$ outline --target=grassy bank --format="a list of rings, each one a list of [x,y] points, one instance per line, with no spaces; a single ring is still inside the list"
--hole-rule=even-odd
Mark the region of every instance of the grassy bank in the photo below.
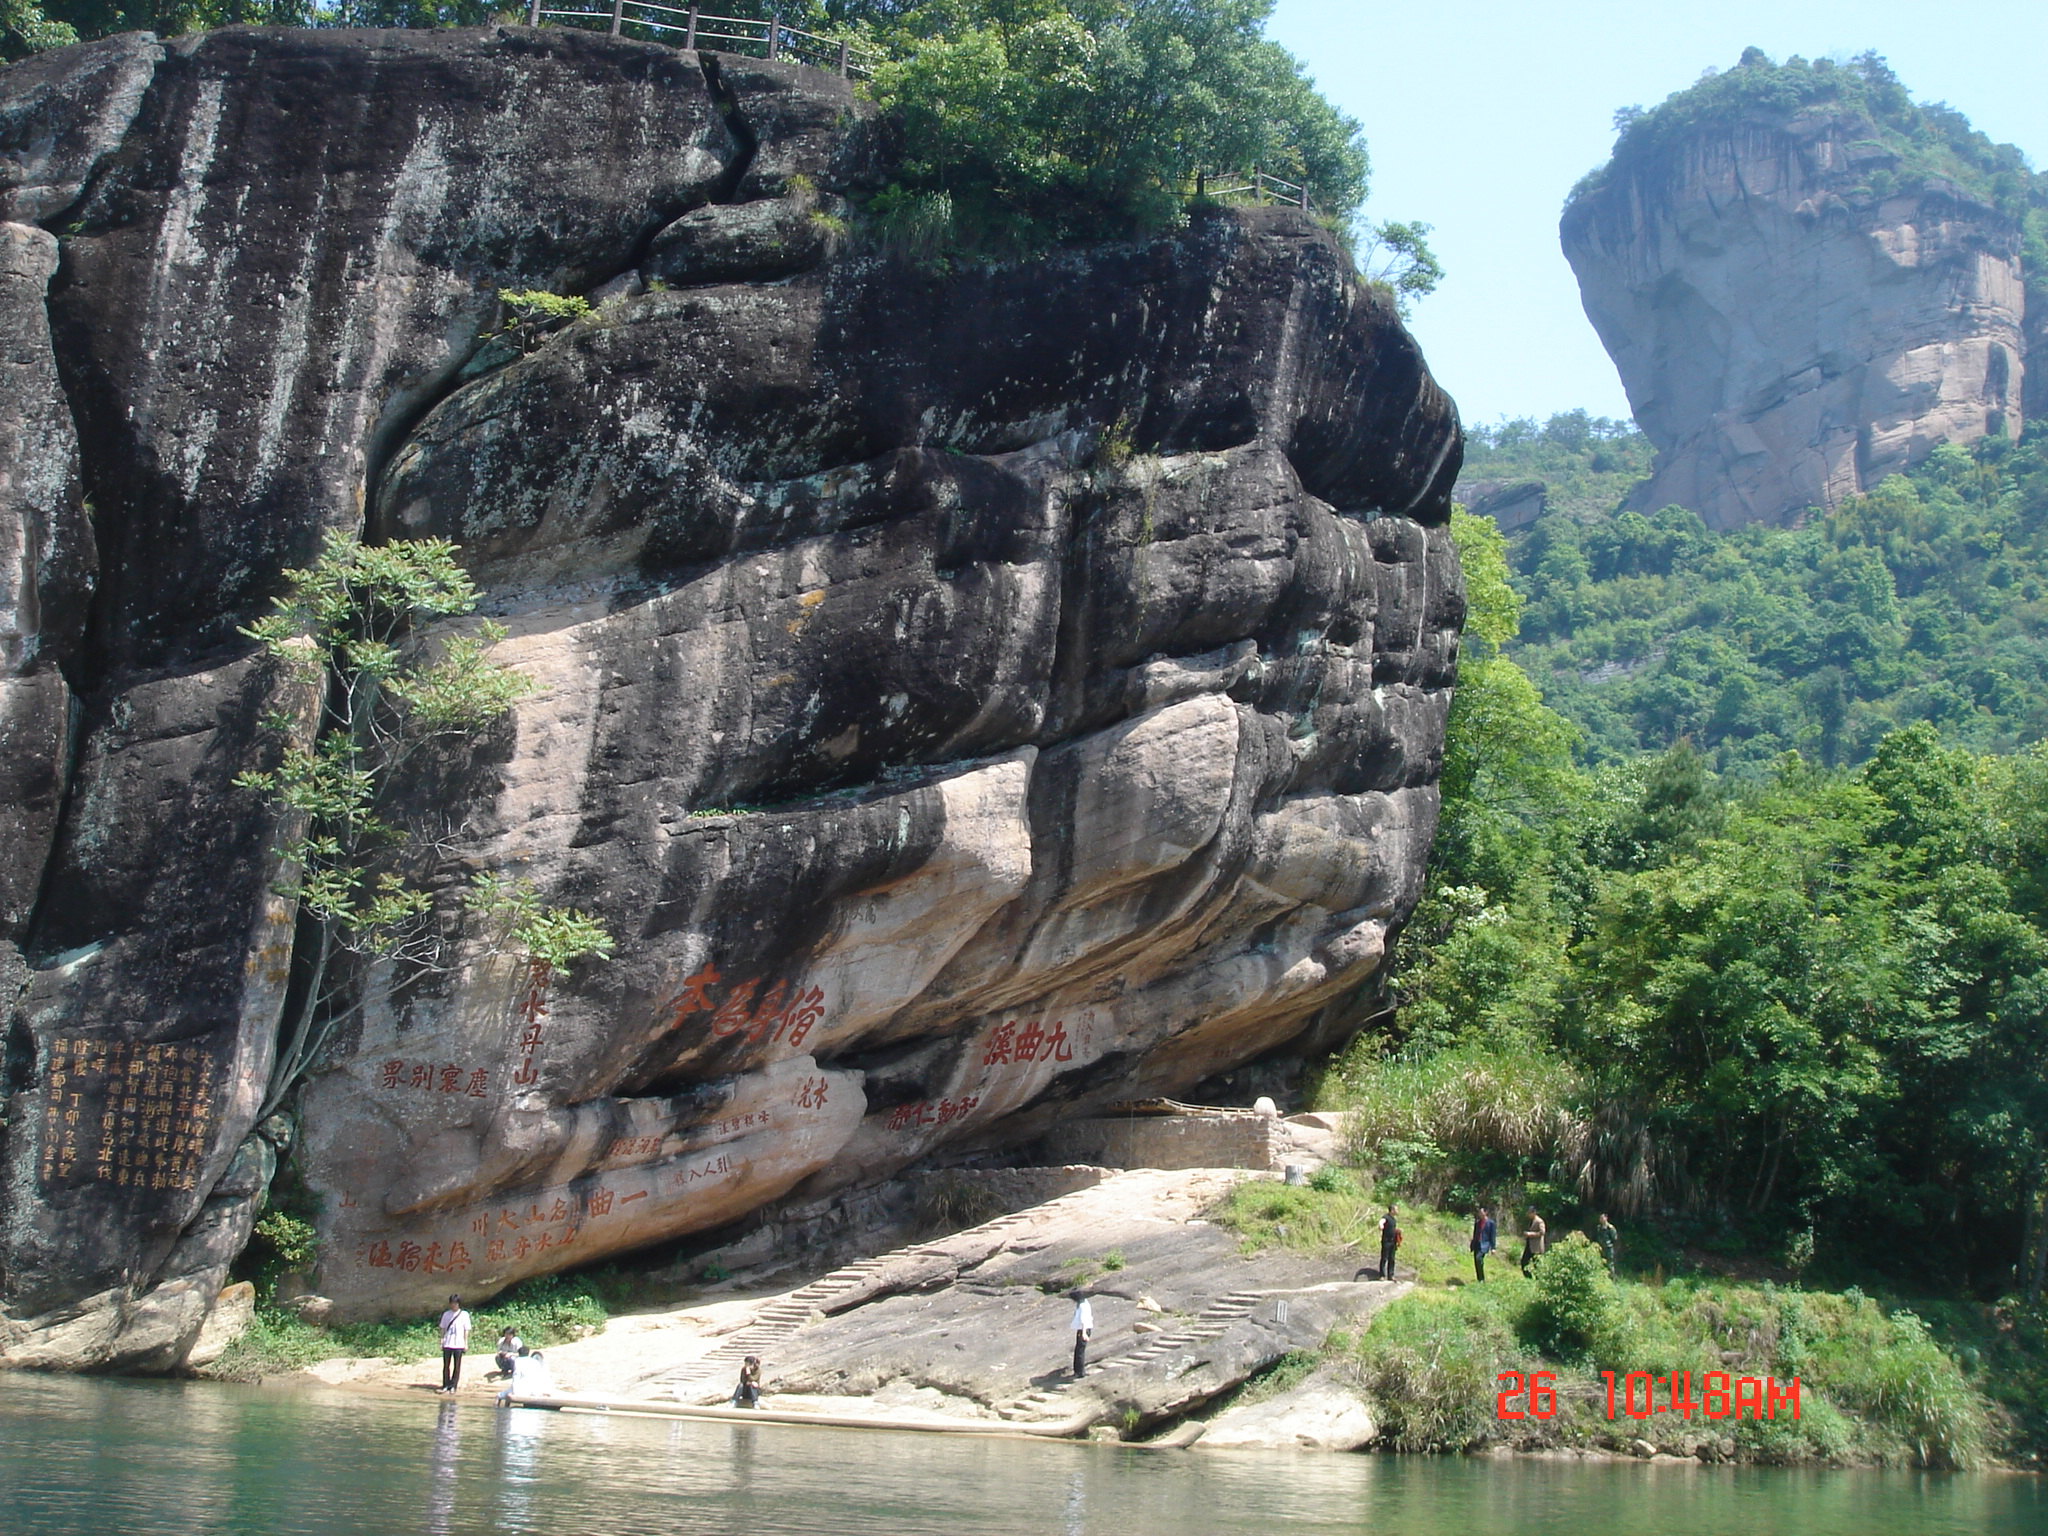
[[[314,1326],[284,1307],[260,1306],[249,1329],[215,1362],[198,1373],[214,1380],[248,1381],[295,1372],[326,1359],[383,1357],[398,1361],[435,1358],[439,1352],[437,1329],[431,1320]],[[604,1325],[609,1313],[602,1276],[549,1276],[520,1284],[474,1315],[472,1354],[486,1356],[502,1329],[512,1327],[530,1347],[547,1347],[581,1337]]]
[[[1472,1284],[1463,1216],[1403,1207],[1402,1278],[1415,1269],[1418,1289],[1381,1312],[1361,1336],[1332,1335],[1322,1360],[1358,1385],[1372,1404],[1387,1449],[1462,1452],[1491,1445],[1658,1450],[1713,1461],[1866,1463],[1965,1468],[2025,1442],[2025,1404],[1992,1402],[1993,1367],[2004,1362],[2007,1382],[2031,1382],[2024,1346],[2008,1327],[1979,1347],[1947,1347],[1915,1312],[1889,1309],[1855,1290],[1833,1293],[1688,1276],[1649,1282],[1616,1281],[1584,1236],[1568,1235],[1526,1278],[1501,1254],[1483,1285]],[[1242,1186],[1214,1213],[1250,1250],[1275,1245],[1310,1251],[1353,1251],[1362,1265],[1375,1264],[1381,1200],[1349,1174],[1327,1173],[1308,1189],[1263,1182]],[[1620,1400],[1610,1420],[1603,1371],[1614,1371],[1621,1393],[1628,1373],[1691,1373],[1693,1399],[1701,1401],[1710,1373],[1727,1373],[1730,1410],[1739,1379],[1800,1380],[1799,1416],[1708,1418],[1705,1408],[1633,1418]],[[1553,1372],[1545,1418],[1502,1419],[1503,1372]],[[1953,1339],[1965,1318],[1937,1317],[1943,1338]],[[1526,1392],[1506,1405],[1529,1414]],[[1669,1403],[1672,1389],[1660,1385],[1656,1402]]]

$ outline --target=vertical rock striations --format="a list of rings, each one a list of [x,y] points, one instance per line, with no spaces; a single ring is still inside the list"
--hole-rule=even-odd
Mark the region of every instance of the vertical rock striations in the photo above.
[[[1586,311],[1618,367],[1638,424],[1660,451],[1654,478],[1634,499],[1639,508],[1686,505],[1716,528],[1789,520],[1808,507],[1827,508],[1917,461],[1938,445],[2020,430],[2025,316],[2018,222],[1954,180],[1912,170],[1870,116],[1845,103],[1821,101],[1789,112],[1761,107],[1703,116],[1680,132],[1623,136],[1612,163],[1575,192],[1561,219],[1562,247],[1578,278]]]
[[[10,181],[0,435],[24,447],[0,496],[0,783],[15,787],[0,871],[0,963],[8,1021],[0,1259],[0,1362],[153,1369],[183,1358],[258,1210],[284,1128],[255,1126],[295,968],[272,813],[231,780],[258,759],[265,715],[313,718],[238,633],[327,530],[454,538],[509,636],[496,655],[540,684],[484,748],[411,787],[413,813],[446,844],[442,972],[401,989],[375,965],[353,978],[361,1008],[303,1090],[295,1156],[321,1207],[320,1288],[348,1315],[408,1309],[735,1219],[779,1197],[872,1179],[939,1149],[1017,1142],[1078,1107],[1187,1085],[1349,1013],[1415,898],[1429,839],[1464,596],[1443,523],[1459,454],[1455,416],[1406,335],[1318,231],[1283,211],[1212,216],[1178,237],[949,272],[842,245],[844,198],[874,174],[866,112],[831,75],[566,31],[231,32],[169,42],[120,37],[0,72],[0,145]],[[453,898],[473,870],[519,875],[606,920],[618,956],[553,975],[493,951]],[[485,338],[501,287],[593,294],[599,309],[524,356]]]

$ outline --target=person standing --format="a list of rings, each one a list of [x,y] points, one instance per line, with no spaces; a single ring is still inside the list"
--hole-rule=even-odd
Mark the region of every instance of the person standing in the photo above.
[[[1610,1274],[1615,1271],[1618,1240],[1618,1232],[1605,1213],[1601,1213],[1595,1232],[1595,1239],[1603,1254]]]
[[[471,1314],[462,1306],[459,1295],[449,1295],[447,1308],[438,1320],[442,1355],[442,1394],[454,1394],[459,1387],[463,1360],[472,1323]]]
[[[1380,1223],[1380,1279],[1390,1281],[1395,1279],[1397,1252],[1402,1236],[1398,1223],[1396,1207],[1391,1203]]]
[[[1070,1325],[1074,1334],[1072,1374],[1076,1379],[1085,1375],[1087,1346],[1092,1336],[1093,1321],[1091,1304],[1085,1292],[1078,1290],[1070,1293],[1070,1299],[1076,1304]]]
[[[1496,1224],[1488,1207],[1481,1205],[1476,1209],[1473,1230],[1469,1245],[1474,1257],[1475,1275],[1478,1282],[1483,1284],[1485,1277],[1485,1261],[1496,1245],[1497,1231]]]
[[[1547,1250],[1547,1227],[1540,1214],[1532,1212],[1529,1226],[1524,1232],[1524,1249],[1520,1263],[1522,1274],[1527,1277],[1536,1259],[1541,1257]]]

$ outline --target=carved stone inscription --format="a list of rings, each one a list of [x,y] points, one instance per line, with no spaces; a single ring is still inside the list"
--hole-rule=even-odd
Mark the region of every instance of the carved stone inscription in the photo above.
[[[214,1090],[218,1064],[198,1044],[149,1044],[60,1036],[52,1042],[45,1082],[39,1178],[46,1191],[98,1182],[154,1191],[194,1191],[215,1118]]]

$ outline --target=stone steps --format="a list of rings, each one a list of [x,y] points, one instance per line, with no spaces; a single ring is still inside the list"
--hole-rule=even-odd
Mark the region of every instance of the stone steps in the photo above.
[[[920,1259],[951,1259],[959,1249],[976,1247],[1016,1229],[1087,1202],[1128,1174],[1118,1174],[1097,1184],[997,1218],[938,1240],[919,1243],[843,1266],[763,1305],[754,1318],[723,1342],[681,1370],[654,1383],[655,1394],[686,1402],[729,1390],[737,1368],[747,1355],[766,1355],[772,1347],[831,1310],[829,1303],[868,1283],[893,1265]]]
[[[1090,1364],[1090,1376],[1140,1368],[1176,1351],[1214,1339],[1251,1314],[1265,1297],[1264,1292],[1230,1292],[1214,1301],[1170,1332],[1149,1336],[1142,1345]],[[1010,1421],[1027,1421],[1054,1416],[1078,1382],[1070,1379],[1055,1386],[1035,1390],[994,1406],[998,1416]]]

